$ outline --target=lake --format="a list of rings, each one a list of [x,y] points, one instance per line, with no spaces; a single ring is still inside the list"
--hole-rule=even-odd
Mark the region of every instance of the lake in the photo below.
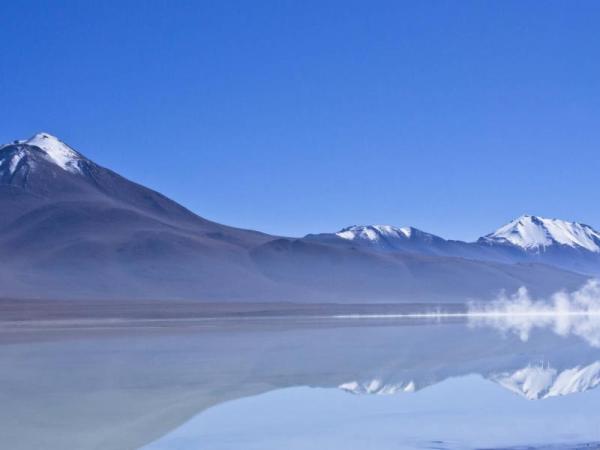
[[[597,316],[549,317],[472,317],[459,314],[424,317],[367,317],[363,316],[218,318],[179,320],[76,320],[3,323],[0,329],[0,440],[2,447],[13,450],[118,449],[166,450],[227,449],[261,450],[298,449],[561,449],[600,448],[600,390],[593,389],[600,383],[600,320]]]

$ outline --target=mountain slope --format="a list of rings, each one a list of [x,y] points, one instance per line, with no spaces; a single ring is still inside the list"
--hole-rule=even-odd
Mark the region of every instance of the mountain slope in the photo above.
[[[586,277],[549,266],[536,264],[505,264],[489,261],[480,261],[462,258],[401,252],[380,252],[365,248],[344,246],[305,239],[281,239],[270,241],[252,250],[251,255],[262,272],[271,279],[286,283],[296,289],[303,288],[305,292],[302,301],[354,302],[358,303],[410,301],[415,302],[459,302],[471,299],[484,299],[493,298],[503,289],[514,291],[520,286],[528,286],[538,295],[548,295],[559,287],[571,289],[579,285]]]
[[[329,233],[309,235],[305,238],[317,241],[342,244],[345,243],[358,246],[367,247],[374,250],[383,251],[416,251],[424,253],[436,254],[436,246],[444,245],[447,241],[437,236],[422,231],[412,227],[404,227],[400,228],[388,225],[355,225],[343,229],[335,233],[327,234]]]
[[[600,274],[600,233],[588,225],[556,219],[550,219],[537,216],[524,215],[512,221],[493,232],[479,239],[474,245],[482,249],[492,250],[498,254],[508,254],[515,260],[546,263],[561,268],[595,276]]]
[[[463,258],[475,260],[513,264],[518,263],[540,263],[592,276],[600,275],[600,233],[587,225],[565,221],[525,215],[516,219],[474,242],[466,242],[450,240],[410,227],[400,228],[388,225],[351,226],[334,233],[313,234],[307,235],[304,239],[344,247],[362,248],[381,253],[395,252]]]
[[[535,216],[524,215],[510,222],[493,233],[481,238],[482,242],[493,244],[503,244],[515,246],[527,251],[540,251],[553,246],[564,246],[576,249],[586,250],[595,253],[600,253],[600,233],[596,231],[587,225],[555,219],[548,219]]]
[[[4,146],[0,149],[0,206],[2,210],[0,241],[1,280],[4,296],[135,297],[191,297],[215,290],[217,281],[223,283],[222,293],[235,297],[227,282],[230,277],[235,277],[240,289],[253,289],[258,293],[272,290],[272,283],[256,272],[247,256],[247,249],[267,241],[272,237],[256,232],[236,229],[205,220],[160,194],[130,181],[94,163],[47,133],[41,133],[28,140]]]
[[[300,239],[287,239],[218,224],[200,217],[165,196],[130,181],[90,160],[55,137],[43,132],[29,139],[0,146],[0,297],[85,298],[137,298],[246,301],[346,302],[453,301],[494,296],[501,289],[515,289],[525,284],[534,293],[546,293],[561,288],[575,288],[584,282],[585,276],[537,264],[515,265],[513,259],[478,261],[477,252],[497,252],[490,244],[476,246],[444,239],[413,229],[386,229],[346,230],[336,235],[315,235]],[[373,232],[378,233],[378,240],[369,239]]]

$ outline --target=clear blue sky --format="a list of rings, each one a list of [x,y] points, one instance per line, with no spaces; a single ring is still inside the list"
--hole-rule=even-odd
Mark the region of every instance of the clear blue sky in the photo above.
[[[384,223],[415,226],[450,238],[473,239],[524,213],[579,220],[600,228],[600,3],[579,1],[433,1],[391,2],[319,1],[245,1],[33,2],[24,0],[1,2],[0,142],[23,138],[41,130],[55,134],[97,162],[169,196],[203,216],[223,223],[287,235],[336,230],[350,224]]]

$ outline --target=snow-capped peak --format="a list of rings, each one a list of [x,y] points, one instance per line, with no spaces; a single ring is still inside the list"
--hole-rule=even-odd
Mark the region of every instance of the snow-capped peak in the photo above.
[[[81,173],[81,163],[85,158],[80,154],[54,136],[43,132],[37,134],[26,140],[18,140],[11,143],[0,146],[0,169],[8,172],[11,176],[24,165],[31,169],[35,166],[36,159],[41,158],[57,166],[66,171],[73,173]]]
[[[555,219],[548,219],[537,216],[523,215],[481,239],[489,243],[496,243],[511,244],[526,250],[539,250],[554,245],[563,245],[575,248],[582,248],[594,252],[600,252],[600,233],[587,225]]]
[[[44,132],[42,132],[37,134],[25,141],[21,142],[23,144],[37,147],[43,150],[48,159],[60,167],[64,170],[75,173],[80,173],[79,161],[83,158],[80,154],[61,141],[56,137]]]
[[[383,239],[403,239],[410,238],[412,231],[411,227],[404,227],[400,228],[389,225],[370,225],[366,226],[360,225],[355,225],[343,229],[336,233],[335,233],[338,237],[349,240],[359,240],[377,242]]]

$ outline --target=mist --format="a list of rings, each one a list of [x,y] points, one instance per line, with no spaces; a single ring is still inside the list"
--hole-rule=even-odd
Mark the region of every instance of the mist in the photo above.
[[[571,292],[559,291],[546,298],[534,298],[526,288],[522,287],[513,294],[508,295],[504,292],[491,302],[483,303],[469,303],[467,317],[470,325],[492,327],[504,333],[513,333],[518,335],[522,341],[527,341],[535,329],[548,329],[562,337],[575,336],[580,337],[594,347],[600,347],[600,279],[590,279],[579,289]]]

